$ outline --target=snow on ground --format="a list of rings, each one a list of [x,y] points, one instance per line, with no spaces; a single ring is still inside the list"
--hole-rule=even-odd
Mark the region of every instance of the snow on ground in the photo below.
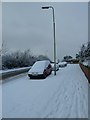
[[[16,78],[10,80],[9,82],[3,83],[2,88],[2,112],[2,116],[5,118],[88,118],[88,82],[86,78],[80,68],[79,65],[68,65],[68,66],[64,68],[60,68],[60,69],[61,70],[57,71],[57,75],[55,77],[53,73],[45,79],[35,80],[30,80],[27,75],[27,74],[24,76],[20,76]]]

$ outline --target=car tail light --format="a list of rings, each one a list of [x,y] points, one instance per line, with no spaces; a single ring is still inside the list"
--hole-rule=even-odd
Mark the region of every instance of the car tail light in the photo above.
[[[45,74],[46,70],[45,68],[43,74],[44,72]]]

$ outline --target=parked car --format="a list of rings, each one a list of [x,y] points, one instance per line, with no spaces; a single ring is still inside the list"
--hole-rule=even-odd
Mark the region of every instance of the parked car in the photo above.
[[[49,60],[42,60],[44,61],[39,61],[35,62],[33,66],[31,68],[28,73],[28,75],[31,79],[34,78],[45,78],[52,73],[52,67]]]
[[[59,67],[66,67],[67,66],[67,62],[59,62],[58,65],[59,63]]]
[[[56,71],[60,70],[59,69],[59,64],[56,64]],[[54,63],[51,63],[52,67],[52,71],[54,71]]]

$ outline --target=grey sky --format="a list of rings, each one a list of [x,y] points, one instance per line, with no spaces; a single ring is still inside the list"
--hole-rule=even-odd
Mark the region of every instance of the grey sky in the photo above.
[[[78,2],[74,3],[75,2],[69,3],[70,2],[64,3],[58,2],[54,3],[48,2],[50,3],[36,2],[20,2],[22,3],[16,2],[18,3],[3,3],[2,18],[2,26],[3,26],[2,30],[3,36],[2,40],[5,41],[5,42],[10,51],[30,49],[33,53],[34,54],[41,54],[48,55],[52,60],[53,58],[53,42],[52,15],[52,11],[51,9],[47,10],[42,10],[41,7],[44,6],[51,5],[55,8],[56,28],[57,56],[57,58],[61,59],[62,57],[66,55],[70,55],[75,56],[75,54],[79,51],[80,47],[82,44],[87,42],[88,40],[88,3],[83,2],[85,3]]]

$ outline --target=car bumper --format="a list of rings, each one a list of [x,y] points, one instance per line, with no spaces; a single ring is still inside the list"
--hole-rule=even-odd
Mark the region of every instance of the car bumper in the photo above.
[[[31,78],[29,79],[40,79],[41,78],[42,79],[44,75],[43,74],[33,75],[29,74],[27,75]]]

